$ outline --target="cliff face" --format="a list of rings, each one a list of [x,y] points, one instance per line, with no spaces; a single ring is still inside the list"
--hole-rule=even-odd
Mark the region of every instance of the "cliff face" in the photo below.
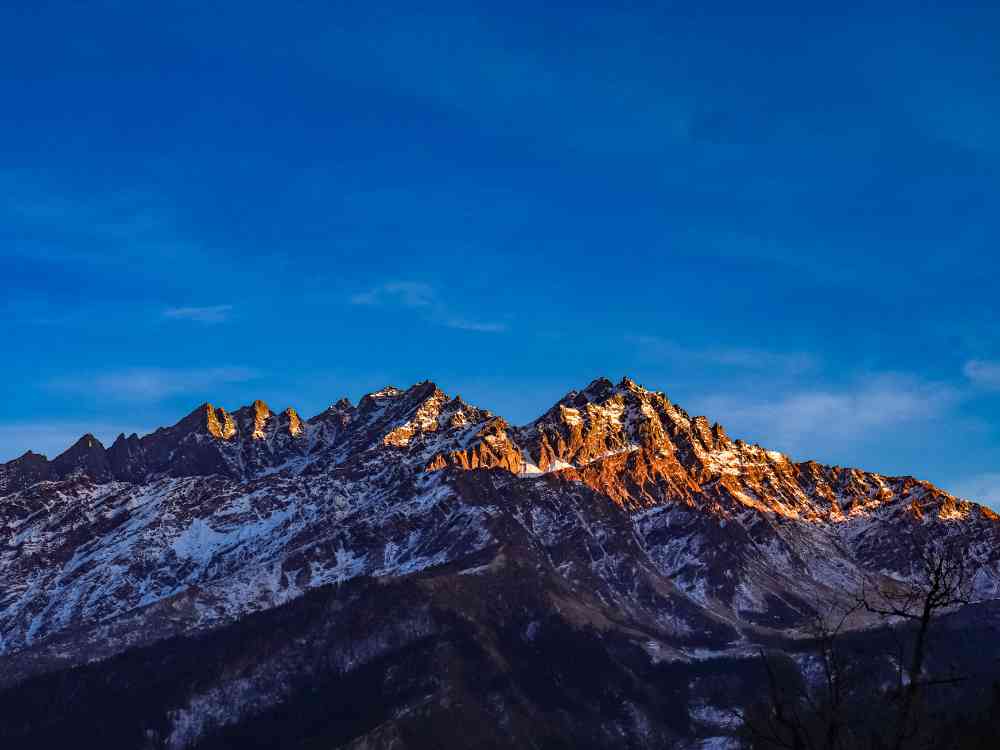
[[[325,590],[338,617],[378,617],[379,585],[406,588],[416,614],[399,626],[412,636],[386,635],[374,653],[337,668],[344,674],[453,630],[458,617],[501,672],[516,668],[510,628],[556,633],[602,632],[632,654],[624,672],[716,658],[741,659],[773,638],[795,638],[814,614],[852,596],[863,577],[910,577],[916,566],[915,550],[928,538],[965,551],[979,600],[1000,599],[1000,522],[992,512],[920,481],[804,462],[728,437],[723,429],[626,379],[616,384],[602,379],[568,395],[533,423],[518,428],[425,382],[405,390],[388,387],[352,403],[344,399],[307,421],[291,409],[276,413],[259,401],[230,413],[205,403],[175,425],[144,436],[119,437],[107,450],[89,434],[52,462],[31,453],[0,467],[0,654],[6,665],[0,683],[14,686],[35,675],[145,647],[175,636],[201,637],[286,604],[292,612],[309,591]],[[212,733],[189,717],[202,709],[185,704],[158,718],[156,746],[189,746]],[[288,696],[280,691],[238,703],[224,722],[237,723]],[[634,734],[641,714],[660,739],[677,730],[652,719],[648,705],[625,723]],[[328,591],[350,581],[361,591],[346,604]],[[184,692],[184,700],[226,703],[222,698]],[[449,670],[470,668],[456,656]]]

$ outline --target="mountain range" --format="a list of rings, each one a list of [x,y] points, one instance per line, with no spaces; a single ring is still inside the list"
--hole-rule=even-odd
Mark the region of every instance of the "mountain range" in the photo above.
[[[310,420],[257,402],[230,412],[206,402],[175,424],[145,436],[121,435],[107,447],[89,433],[52,461],[32,451],[0,467],[0,732],[9,747],[48,747],[86,732],[101,748],[299,747],[303,748],[538,747],[728,747],[736,730],[732,709],[754,692],[754,667],[762,647],[796,652],[817,616],[850,602],[863,581],[910,581],[918,572],[917,550],[929,541],[960,551],[969,568],[973,601],[946,624],[989,643],[1000,617],[1000,517],[987,507],[955,497],[925,481],[803,461],[728,436],[723,428],[626,378],[617,383],[602,378],[569,393],[529,425],[516,426],[427,382],[338,401]],[[876,619],[858,611],[848,623],[852,633],[875,632]]]

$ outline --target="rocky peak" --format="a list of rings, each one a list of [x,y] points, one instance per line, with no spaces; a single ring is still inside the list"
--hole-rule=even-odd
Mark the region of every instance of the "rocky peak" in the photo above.
[[[493,414],[489,410],[482,409],[467,403],[460,396],[456,396],[448,402],[442,410],[438,420],[444,426],[452,428],[459,428],[480,423],[493,418]],[[505,428],[507,423],[504,421]]]
[[[145,471],[142,443],[138,435],[134,433],[127,437],[121,432],[107,452],[108,463],[113,476],[118,479],[135,482],[144,480]]]
[[[97,449],[102,450],[104,449],[103,444],[91,433],[85,433],[70,450],[79,449],[89,451]]]
[[[206,401],[177,423],[171,427],[158,429],[157,433],[163,432],[178,436],[190,434],[207,434],[220,439],[229,439],[235,435],[236,430],[232,418],[226,410],[221,408],[217,409],[210,403]]]
[[[0,466],[0,494],[5,494],[23,489],[48,478],[50,474],[50,465],[46,456],[28,450],[21,456]]]
[[[341,398],[322,412],[309,419],[308,424],[317,426],[331,441],[335,436],[344,432],[350,423],[358,417],[358,409],[346,398]]]
[[[80,438],[68,449],[54,459],[51,463],[51,470],[53,475],[61,478],[77,473],[84,473],[98,481],[104,481],[111,478],[106,452],[102,443],[93,434],[87,433]]]
[[[397,387],[389,385],[377,391],[366,394],[360,400],[358,404],[358,411],[365,416],[380,409],[384,409],[388,404],[402,396],[405,393]]]
[[[413,436],[419,433],[434,432],[455,422],[457,426],[464,426],[468,419],[464,416],[465,406],[462,402],[455,404],[452,399],[432,382],[426,381],[417,384],[401,394],[393,408],[386,412],[382,421],[384,433],[381,441],[383,445],[401,447],[408,445]]]
[[[119,446],[125,449],[138,445],[140,440],[136,433],[133,433],[127,437],[124,433],[119,433],[109,450],[111,450]]]
[[[587,401],[602,401],[610,397],[613,393],[615,386],[607,377],[600,377],[593,381],[580,392],[575,391],[571,391],[563,400],[571,399],[575,401],[579,397]]]
[[[36,453],[29,449],[23,454],[9,464],[8,465],[18,462],[23,464],[40,463],[47,463],[48,460],[46,455]]]
[[[639,393],[647,393],[649,392],[627,376],[623,376],[617,387],[621,390],[628,390]]]
[[[674,407],[662,394],[648,391],[625,377],[616,385],[606,378],[599,378],[580,391],[572,391],[541,417],[518,431],[517,440],[526,451],[530,470],[544,471],[581,465],[606,456],[643,447],[658,450],[663,449],[667,434],[664,425],[687,420],[687,415]]]
[[[293,437],[297,437],[303,432],[302,421],[294,408],[289,407],[281,414],[281,420],[287,427],[288,433]]]
[[[321,412],[308,420],[310,422],[320,421],[343,416],[354,417],[358,411],[348,398],[341,398]]]
[[[266,403],[258,399],[234,412],[237,425],[237,431],[242,435],[254,440],[261,440],[265,438],[265,429],[272,414],[270,409]]]
[[[699,440],[704,450],[708,451],[721,450],[729,447],[730,442],[723,429],[718,423],[711,424],[705,416],[697,416],[691,422],[691,431]]]

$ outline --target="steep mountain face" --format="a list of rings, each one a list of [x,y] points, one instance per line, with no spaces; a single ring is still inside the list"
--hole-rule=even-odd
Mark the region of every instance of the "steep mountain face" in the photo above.
[[[33,452],[0,467],[0,683],[14,690],[53,688],[42,675],[112,656],[73,678],[107,681],[129,669],[128,653],[170,669],[228,633],[253,632],[262,650],[169,690],[141,712],[145,724],[132,727],[149,747],[207,747],[318,690],[346,690],[359,679],[385,704],[367,721],[338,723],[329,740],[361,747],[413,747],[418,715],[437,722],[455,696],[507,728],[482,742],[502,746],[544,730],[578,747],[587,731],[597,746],[658,746],[671,737],[724,735],[731,726],[690,670],[718,659],[738,662],[774,638],[796,638],[811,617],[852,596],[863,577],[909,578],[916,571],[915,547],[930,538],[964,551],[979,600],[1000,599],[1000,519],[985,507],[957,499],[925,482],[804,462],[728,437],[722,428],[631,382],[600,379],[566,397],[534,422],[518,428],[427,383],[369,393],[356,406],[344,398],[308,421],[291,409],[276,414],[259,401],[230,413],[206,403],[176,424],[143,437],[122,435],[107,449],[89,434],[51,462]],[[568,671],[578,648],[605,667],[616,705],[606,722],[583,729],[552,717],[606,705],[604,693],[565,694],[566,706],[552,707],[532,691],[564,684],[567,674],[525,672],[521,659],[537,659],[541,642]],[[302,639],[279,644],[264,623],[269,616]],[[296,677],[279,663],[305,663],[323,653],[326,672],[304,667]],[[473,689],[470,668],[504,683],[495,690]],[[315,606],[324,610],[323,626],[311,624]],[[422,672],[431,663],[441,670],[431,679]],[[32,738],[32,726],[21,726],[19,737]]]

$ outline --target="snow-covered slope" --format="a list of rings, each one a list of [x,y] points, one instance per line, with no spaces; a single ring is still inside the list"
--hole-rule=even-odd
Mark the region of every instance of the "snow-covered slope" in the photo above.
[[[640,641],[682,660],[705,649],[742,649],[769,632],[793,632],[816,611],[852,593],[862,575],[910,576],[915,543],[929,536],[966,550],[980,599],[1000,598],[1000,523],[994,513],[919,481],[794,461],[781,454],[728,438],[723,429],[626,379],[616,384],[602,378],[567,396],[531,424],[518,428],[425,382],[404,390],[388,387],[352,403],[342,400],[306,422],[292,409],[276,414],[259,401],[230,413],[206,403],[176,424],[141,438],[120,436],[108,450],[89,434],[53,462],[30,453],[0,468],[0,652],[8,662],[7,683],[39,671],[100,657],[176,634],[198,632],[295,599],[311,588],[361,577],[396,578],[468,560],[468,575],[508,555],[536,559],[573,590],[594,598],[615,621],[642,631]]]

